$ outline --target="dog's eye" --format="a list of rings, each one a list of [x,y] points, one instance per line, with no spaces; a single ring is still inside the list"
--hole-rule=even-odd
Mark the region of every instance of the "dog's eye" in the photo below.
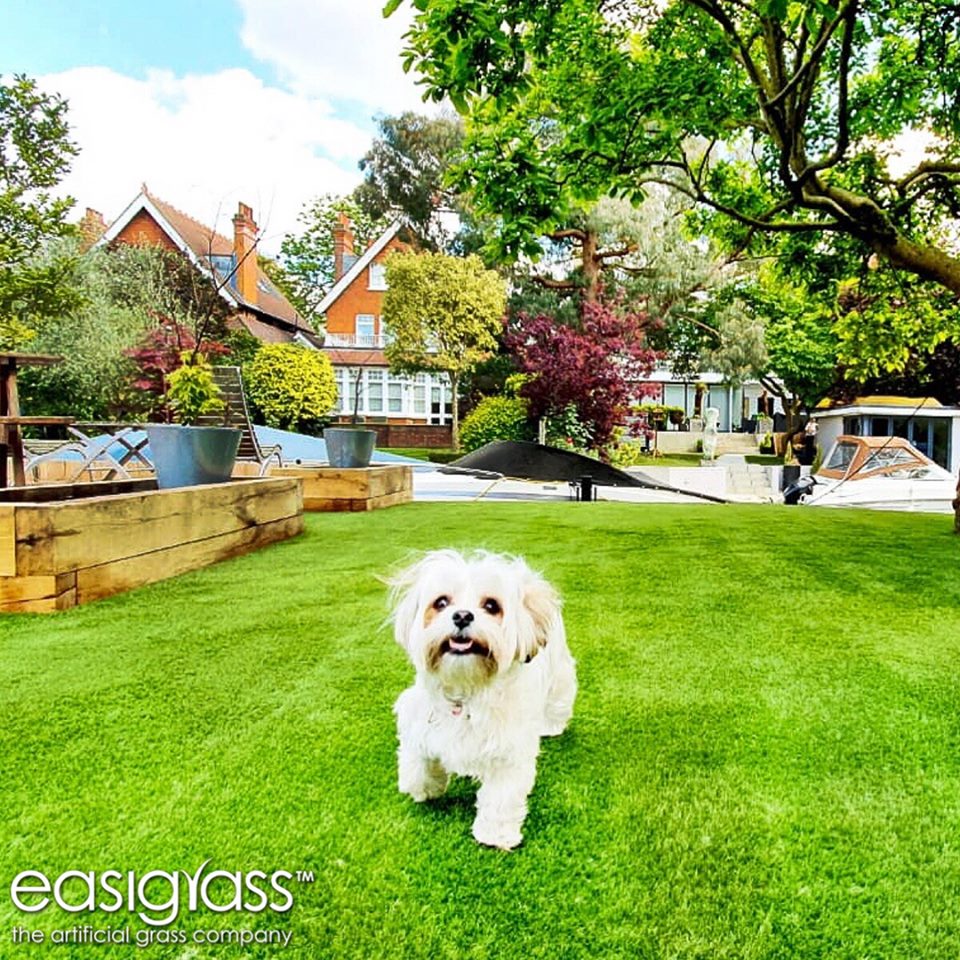
[[[483,608],[489,615],[496,616],[501,612],[501,607],[498,601],[493,598],[487,598],[483,604]]]
[[[450,600],[447,596],[442,595],[436,599],[433,604],[433,608],[438,611],[442,610],[449,605]]]

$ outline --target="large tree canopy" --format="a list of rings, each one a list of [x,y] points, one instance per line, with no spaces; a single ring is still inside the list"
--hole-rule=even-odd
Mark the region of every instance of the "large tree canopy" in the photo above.
[[[960,260],[945,221],[960,209],[960,10],[944,0],[667,0],[472,0],[412,0],[416,13],[406,60],[423,74],[433,98],[448,96],[469,116],[466,177],[483,209],[503,213],[503,244],[512,251],[533,250],[537,234],[564,222],[573,206],[611,191],[636,199],[650,180],[668,182],[723,218],[729,243],[740,249],[763,247],[765,237],[808,232],[851,236],[884,261],[960,294]],[[928,138],[927,155],[906,168],[891,163],[894,138],[908,130]],[[403,1],[389,0],[387,14]]]
[[[462,121],[456,115],[432,117],[406,112],[396,117],[383,117],[378,120],[379,133],[359,164],[365,180],[354,190],[352,198],[371,218],[388,219],[399,216],[421,246],[434,250],[445,250],[451,246],[458,226],[437,215],[441,211],[463,212],[459,197],[445,182],[449,166],[458,156],[464,133]]]
[[[34,80],[18,74],[8,83],[0,83],[0,345],[13,346],[33,335],[38,318],[56,315],[76,305],[69,283],[71,264],[48,258],[38,263],[37,258],[47,240],[69,234],[75,229],[67,221],[73,198],[54,196],[54,190],[69,169],[71,158],[78,152],[69,138],[66,100],[39,91]]]

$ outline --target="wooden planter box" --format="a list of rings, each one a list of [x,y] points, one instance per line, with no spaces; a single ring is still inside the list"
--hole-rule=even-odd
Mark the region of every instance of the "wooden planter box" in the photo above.
[[[47,612],[65,609],[204,566],[298,534],[303,528],[301,484],[294,478],[266,478],[157,491],[152,480],[49,486],[37,485],[0,491],[0,612]]]
[[[325,467],[287,467],[271,469],[269,476],[299,478],[303,483],[304,511],[367,511],[411,502],[413,498],[413,476],[411,467],[402,465],[350,469]]]

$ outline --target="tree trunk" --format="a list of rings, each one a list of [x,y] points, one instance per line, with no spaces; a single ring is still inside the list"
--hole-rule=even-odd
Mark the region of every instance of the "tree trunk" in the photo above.
[[[596,302],[599,296],[600,280],[600,263],[597,256],[598,244],[598,236],[596,232],[588,229],[584,233],[582,244],[582,267],[584,279],[584,301],[590,303]]]
[[[802,405],[801,399],[794,394],[790,399],[789,403],[785,405],[787,433],[789,433],[798,429],[800,420],[800,409]]]
[[[876,254],[894,266],[905,270],[920,278],[940,285],[956,294],[960,294],[960,258],[952,256],[940,248],[913,242],[892,225],[884,211],[873,199],[851,192],[835,185],[826,185],[818,177],[804,186],[804,199],[814,201],[806,206],[819,210],[819,198],[827,198],[843,210],[852,223],[845,231],[869,244]]]
[[[954,532],[960,535],[960,480],[958,480],[957,493],[957,498],[953,501],[953,505],[955,513],[955,523]]]
[[[458,398],[459,375],[452,372],[449,374],[451,389],[451,410],[452,414],[451,437],[451,445],[454,452],[459,452],[459,421]]]
[[[880,240],[873,242],[873,249],[893,265],[909,271],[921,278],[941,285],[955,294],[960,294],[960,260],[950,256],[938,248],[912,243],[899,235],[891,242]]]
[[[353,409],[351,419],[351,423],[355,425],[359,424],[359,411],[361,396],[361,387],[363,371],[363,367],[358,367],[356,377],[354,381],[354,387],[355,393]]]

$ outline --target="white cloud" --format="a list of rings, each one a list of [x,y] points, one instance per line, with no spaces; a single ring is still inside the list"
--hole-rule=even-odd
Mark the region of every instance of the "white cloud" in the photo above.
[[[404,42],[402,38],[410,23],[409,6],[405,4],[388,19],[382,17],[383,0],[238,0],[245,16],[240,38],[255,57],[272,65],[291,88],[304,94],[357,102],[373,114],[379,113],[394,114],[407,110],[433,113],[435,108],[422,102],[422,90],[415,85],[414,76],[403,73],[400,55]]]
[[[283,233],[295,229],[296,216],[305,202],[321,193],[347,193],[361,179],[354,162],[369,148],[370,133],[335,117],[327,101],[270,87],[246,70],[233,69],[214,74],[179,77],[168,71],[151,71],[145,80],[135,80],[103,67],[78,68],[41,78],[42,87],[67,97],[73,138],[81,150],[61,188],[78,200],[78,217],[87,205],[101,211],[108,222],[118,215],[146,182],[153,193],[201,221],[230,235],[230,220],[240,200],[253,206],[259,226],[267,231],[262,248],[268,253],[276,253]]]

